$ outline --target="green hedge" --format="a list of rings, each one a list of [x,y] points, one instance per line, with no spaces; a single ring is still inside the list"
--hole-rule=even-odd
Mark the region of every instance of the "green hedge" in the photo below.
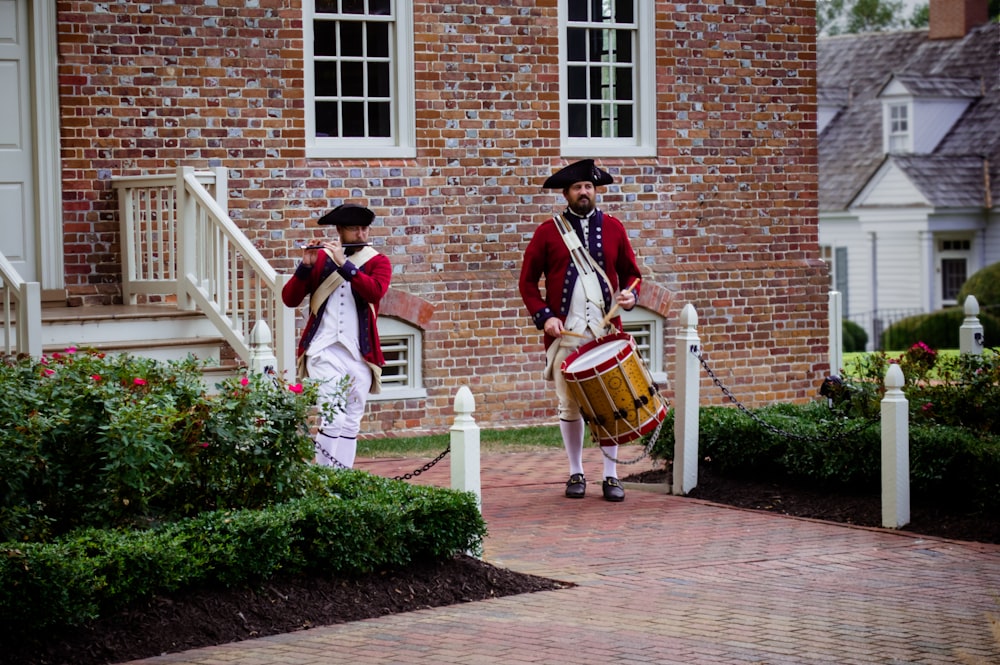
[[[1000,261],[979,270],[966,280],[960,289],[957,299],[958,305],[963,305],[969,295],[975,296],[980,306],[1000,306]]]
[[[142,531],[83,529],[50,543],[0,543],[0,622],[9,630],[42,637],[47,630],[80,625],[154,596],[195,588],[230,587],[260,583],[277,574],[318,573],[340,578],[403,567],[415,562],[442,559],[463,552],[479,552],[487,530],[473,493],[419,486],[372,476],[362,471],[317,471],[329,481],[324,492],[257,510],[214,511]]]
[[[862,418],[844,418],[821,401],[802,405],[779,404],[751,410],[753,417],[733,407],[702,407],[699,412],[699,458],[712,464],[720,473],[739,478],[804,480],[835,491],[846,489],[877,489],[880,485],[881,431],[879,421]],[[972,512],[1000,510],[1000,437],[960,427],[921,423],[910,426],[910,468],[911,492],[914,497],[929,497]],[[673,413],[671,409],[663,431],[650,453],[655,459],[669,460],[673,459]]]
[[[886,351],[904,351],[917,342],[923,342],[933,349],[959,349],[959,330],[965,318],[964,310],[961,306],[905,318],[888,327],[882,334],[880,348]],[[982,311],[978,317],[983,329],[986,346],[1000,345],[1000,318]]]
[[[858,352],[864,351],[868,342],[868,335],[862,326],[852,321],[846,319],[842,321],[842,343],[843,351],[847,353]]]

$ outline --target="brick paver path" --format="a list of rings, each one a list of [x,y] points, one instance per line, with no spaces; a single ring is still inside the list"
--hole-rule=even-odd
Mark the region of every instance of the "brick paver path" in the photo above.
[[[569,501],[561,496],[567,470],[562,452],[491,454],[483,457],[483,512],[489,526],[484,559],[502,567],[574,583],[573,588],[481,601],[320,628],[138,661],[170,665],[467,664],[617,663],[802,665],[1000,663],[1000,642],[992,635],[988,616],[1000,614],[1000,546],[953,542],[886,530],[857,528],[733,508],[629,488],[625,502],[613,505],[600,499],[600,452],[587,448],[586,469],[592,481],[586,499]],[[388,477],[419,467],[413,460],[360,460],[357,466]],[[445,486],[450,482],[448,459],[413,481]]]

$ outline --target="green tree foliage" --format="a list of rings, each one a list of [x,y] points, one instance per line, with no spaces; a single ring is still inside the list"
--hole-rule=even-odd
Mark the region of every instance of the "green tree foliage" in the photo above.
[[[830,35],[928,28],[930,15],[929,1],[915,6],[909,16],[906,16],[906,6],[902,0],[817,0],[817,29],[821,35]],[[1000,21],[1000,0],[989,0],[988,13],[991,21]]]
[[[908,27],[905,15],[905,8],[902,0],[817,0],[817,22],[819,34],[830,35],[899,30]]]

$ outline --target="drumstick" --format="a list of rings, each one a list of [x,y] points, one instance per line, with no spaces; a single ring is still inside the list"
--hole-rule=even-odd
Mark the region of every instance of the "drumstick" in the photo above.
[[[561,333],[562,336],[568,336],[580,338],[588,338],[588,336],[583,334],[568,330],[564,329]]]
[[[601,328],[607,327],[617,311],[620,305],[617,301],[615,304],[603,319],[601,324]],[[635,278],[629,286],[627,290],[634,290],[640,281],[640,278]]]

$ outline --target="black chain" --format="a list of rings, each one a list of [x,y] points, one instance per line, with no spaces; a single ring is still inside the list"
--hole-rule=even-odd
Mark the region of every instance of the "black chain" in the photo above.
[[[657,425],[653,432],[651,433],[643,450],[636,458],[629,460],[624,460],[618,459],[608,454],[600,444],[595,435],[591,432],[593,441],[599,446],[603,456],[607,459],[617,464],[630,465],[636,464],[650,455],[651,451],[659,436],[661,429],[666,421],[665,417]]]
[[[732,403],[741,411],[764,428],[774,434],[802,441],[826,441],[829,437],[807,436],[785,431],[765,421],[738,400],[733,394],[721,381],[709,366],[704,356],[697,345],[691,345],[689,351],[696,356],[704,369],[713,382]],[[843,440],[866,429],[881,420],[881,414],[872,418],[849,430],[843,430],[835,435],[833,440]]]
[[[421,467],[409,473],[394,477],[393,480],[408,480],[419,475],[433,467],[447,455],[450,451],[450,443],[449,446],[434,459]]]
[[[392,480],[409,480],[420,475],[434,466],[444,458],[450,451],[450,443],[443,452],[438,455],[435,459],[427,463],[421,467],[411,472],[398,476],[393,477]],[[315,446],[317,451],[332,463],[335,468],[342,469],[350,469],[330,454],[316,442]]]

